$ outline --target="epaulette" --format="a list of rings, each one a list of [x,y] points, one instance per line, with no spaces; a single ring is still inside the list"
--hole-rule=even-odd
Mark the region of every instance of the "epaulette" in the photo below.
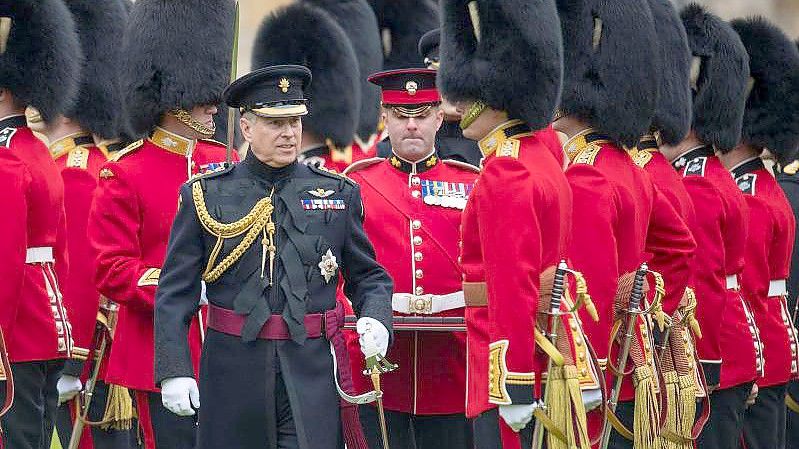
[[[205,139],[207,138],[202,138],[197,140],[224,147],[225,147],[226,149],[227,145],[221,142],[214,139],[209,139],[211,138]]]
[[[353,185],[358,185],[355,181],[349,178],[345,175],[324,167],[315,165],[310,163],[307,167],[316,173],[324,176],[330,178],[338,180],[343,180]]]
[[[577,154],[571,164],[581,164],[594,165],[596,158],[602,147],[599,144],[591,143],[584,149]]]
[[[635,152],[635,153],[631,155],[633,161],[638,167],[643,168],[652,160],[653,156],[651,152],[644,150],[640,150]]]
[[[344,175],[348,175],[349,173],[366,168],[382,161],[386,160],[386,158],[378,157],[371,158],[360,160],[348,166],[343,172]]]
[[[140,139],[130,144],[112,156],[111,161],[117,162],[127,155],[132,153],[141,147],[144,143],[144,139]]]
[[[460,168],[477,173],[480,173],[480,168],[471,164],[461,161],[449,159],[442,159],[442,163]]]
[[[190,183],[202,179],[209,179],[221,176],[231,172],[234,167],[234,164],[223,163],[222,165],[216,168],[210,169],[202,173],[196,174],[188,181]]]
[[[753,173],[749,173],[742,175],[735,179],[736,183],[741,191],[745,194],[754,195],[755,193],[755,184],[757,177],[757,175]]]
[[[88,165],[89,155],[89,149],[85,147],[81,146],[76,146],[69,151],[67,155],[66,168],[77,168],[86,169]]]
[[[6,127],[0,131],[0,147],[4,147],[9,148],[11,143],[12,138],[17,131],[17,128],[11,127]]]
[[[687,177],[688,176],[697,176],[704,177],[706,168],[707,161],[707,157],[703,156],[695,158],[688,162],[684,170],[683,175]]]

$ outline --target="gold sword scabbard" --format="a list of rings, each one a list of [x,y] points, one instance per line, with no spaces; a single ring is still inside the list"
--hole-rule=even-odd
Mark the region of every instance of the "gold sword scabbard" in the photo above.
[[[380,375],[396,370],[399,366],[392,363],[379,353],[366,358],[366,369],[363,374],[369,376],[372,382],[374,390],[376,394],[376,402],[383,446],[383,449],[390,449],[389,445],[385,413],[382,399],[383,391],[382,393]]]

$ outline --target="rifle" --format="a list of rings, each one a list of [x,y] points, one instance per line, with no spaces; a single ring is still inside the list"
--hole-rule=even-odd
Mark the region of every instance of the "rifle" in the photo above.
[[[547,337],[553,345],[557,345],[558,329],[560,322],[561,313],[560,308],[564,293],[564,284],[566,272],[568,267],[564,259],[558,265],[555,272],[551,296],[550,307],[547,313],[549,316],[549,330]],[[543,447],[544,435],[545,430],[543,420],[537,419],[534,427],[533,436],[533,449],[540,449]],[[550,403],[550,395],[551,389],[545,387],[544,392],[544,402],[545,406]],[[549,356],[547,364],[547,373],[552,373],[553,361]]]
[[[117,321],[119,305],[106,298],[101,298],[101,304],[98,312],[94,338],[94,347],[90,354],[94,354],[91,374],[82,393],[83,401],[77,398],[77,412],[74,421],[70,440],[67,449],[77,449],[86,425],[93,424],[88,420],[88,416],[92,401],[102,362],[112,340]]]
[[[629,302],[626,312],[627,318],[623,343],[617,365],[618,369],[614,379],[614,383],[607,406],[607,414],[615,413],[624,377],[624,373],[632,344],[637,317],[643,313],[641,306],[644,295],[643,291],[645,278],[649,270],[647,264],[643,263],[636,272],[634,279]],[[612,426],[605,426],[600,443],[600,449],[607,449],[609,442]]]

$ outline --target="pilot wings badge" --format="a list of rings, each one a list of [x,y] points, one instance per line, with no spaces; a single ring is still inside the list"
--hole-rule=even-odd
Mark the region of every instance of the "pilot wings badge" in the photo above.
[[[318,188],[314,190],[309,190],[308,193],[318,198],[326,198],[334,194],[336,192],[333,190],[327,190],[320,188]]]

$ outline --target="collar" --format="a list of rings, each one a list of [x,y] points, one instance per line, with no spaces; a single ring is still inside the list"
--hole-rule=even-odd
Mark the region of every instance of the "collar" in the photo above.
[[[262,162],[253,154],[251,150],[248,150],[247,154],[243,161],[238,164],[244,167],[251,173],[257,177],[267,181],[273,183],[286,178],[293,174],[298,164],[297,160],[286,166],[277,168],[268,165]]]
[[[9,128],[17,128],[26,127],[27,123],[26,119],[24,115],[13,115],[0,119],[0,129]]]
[[[87,132],[77,132],[61,138],[51,143],[49,146],[50,151],[54,159],[57,159],[65,154],[78,147],[94,146],[94,142],[91,134]]]
[[[566,141],[563,148],[571,162],[584,151],[595,144],[599,145],[613,142],[609,138],[599,133],[594,128],[587,128]]]
[[[402,158],[392,151],[392,155],[389,159],[390,164],[396,169],[405,173],[416,174],[424,172],[434,167],[440,162],[434,148],[429,154],[420,160],[415,162],[411,162]]]
[[[751,158],[750,158],[743,161],[731,168],[730,171],[735,179],[745,174],[750,173],[757,170],[765,167],[763,161],[760,157],[756,156]]]
[[[532,135],[532,129],[525,123],[518,119],[514,119],[503,123],[496,127],[483,138],[478,143],[479,148],[484,157],[488,157],[496,153],[498,149],[502,148],[505,142],[510,139],[517,139],[521,137]]]
[[[160,127],[156,127],[148,140],[157,146],[167,151],[184,156],[191,154],[197,142],[195,139],[191,139],[178,135]]]
[[[713,146],[702,145],[688,150],[681,154],[672,161],[672,166],[678,170],[682,170],[686,165],[686,164],[694,159],[701,157],[708,157],[716,155],[712,147]]]

